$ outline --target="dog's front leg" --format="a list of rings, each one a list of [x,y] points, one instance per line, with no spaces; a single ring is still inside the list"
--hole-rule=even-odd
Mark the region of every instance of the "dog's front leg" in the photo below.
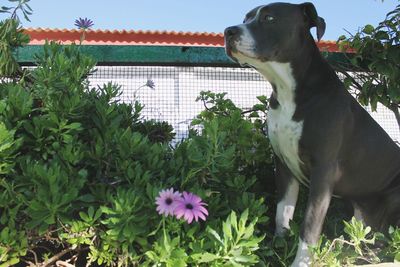
[[[276,157],[275,164],[276,168],[276,172],[275,176],[278,196],[278,201],[275,220],[276,225],[275,230],[275,235],[282,236],[286,231],[289,227],[289,223],[293,218],[293,216],[298,196],[299,188],[299,184],[297,180],[293,178],[293,176],[289,170],[281,162],[278,157]]]
[[[305,215],[301,229],[298,249],[295,260],[291,266],[294,267],[305,267],[311,265],[311,257],[308,246],[317,244],[320,235],[327,210],[329,206],[332,195],[334,182],[338,180],[339,170],[336,164],[330,164],[328,165],[324,164],[312,171],[310,179],[310,188],[308,202]]]

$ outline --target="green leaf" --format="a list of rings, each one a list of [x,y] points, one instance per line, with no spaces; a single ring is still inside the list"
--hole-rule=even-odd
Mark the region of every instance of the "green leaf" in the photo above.
[[[66,129],[74,130],[81,129],[82,129],[81,124],[82,123],[78,123],[77,122],[69,124],[63,127]]]
[[[145,254],[148,258],[154,262],[158,262],[158,255],[153,251],[149,251],[145,252]]]
[[[55,219],[54,215],[47,215],[49,216],[42,221],[46,222],[49,226],[50,225],[55,223]]]
[[[245,229],[244,228],[248,219],[248,215],[249,211],[247,208],[241,215],[239,222],[239,230],[241,229]]]
[[[90,206],[88,209],[88,216],[91,218],[93,218],[94,213],[94,209],[93,206]]]
[[[373,26],[369,24],[367,25],[363,28],[362,32],[366,34],[370,34],[368,35],[372,34],[375,29],[374,26]]]
[[[2,11],[8,11],[14,9],[11,7],[2,6],[1,9],[0,13]]]
[[[224,235],[224,239],[228,239],[229,240],[233,238],[232,233],[231,224],[229,218],[225,221],[227,222],[223,222],[222,226]]]
[[[389,38],[389,36],[387,32],[385,31],[379,31],[377,32],[376,32],[374,37],[379,40],[388,40]]]
[[[99,208],[96,212],[93,218],[94,221],[96,221],[100,218],[102,214],[102,210]]]
[[[1,262],[0,267],[8,267],[16,264],[20,262],[19,258],[11,258],[11,259],[5,262],[6,263],[2,263]]]
[[[79,215],[82,220],[86,222],[90,222],[91,221],[89,216],[84,212],[79,212]]]
[[[89,194],[84,194],[86,195],[79,196],[78,199],[79,200],[86,203],[90,203],[95,201],[95,197],[93,195]]]
[[[183,267],[187,266],[187,265],[184,259],[177,259],[173,258],[175,259],[169,259],[167,262],[166,266],[169,267]]]
[[[238,246],[245,247],[258,247],[258,245],[265,237],[265,235],[262,235],[264,236],[258,238],[254,237],[252,239],[248,240],[243,240],[238,243]]]
[[[234,259],[235,261],[243,263],[257,263],[258,261],[257,262],[257,257],[255,256],[250,256],[242,255],[238,255],[240,256],[235,256]]]
[[[263,95],[259,96],[257,96],[257,98],[260,102],[264,104],[264,105],[268,103],[268,99],[267,96]]]
[[[8,242],[9,240],[9,231],[10,231],[9,227],[6,227],[1,231],[0,236],[0,240],[4,242]]]
[[[226,265],[232,267],[230,266],[237,267],[243,267],[243,265],[235,261],[234,259],[230,258],[229,261],[230,264],[226,264]]]
[[[186,258],[187,256],[187,255],[184,249],[178,248],[176,249],[174,249],[171,253],[171,257],[174,258]]]
[[[253,236],[254,230],[254,228],[255,222],[250,224],[245,228],[244,235],[241,237],[244,239],[248,239]]]
[[[214,230],[211,227],[207,226],[206,231],[212,235],[223,247],[224,243],[221,238],[219,234]]]
[[[237,219],[237,215],[236,215],[235,211],[232,211],[230,215],[230,223],[235,231],[238,231]]]
[[[204,253],[198,254],[194,257],[197,258],[198,256],[197,262],[200,263],[207,263],[220,259],[220,257],[221,256],[206,252]]]
[[[394,263],[395,262],[398,263],[396,262],[400,263],[400,252],[399,252],[395,255],[394,259]]]

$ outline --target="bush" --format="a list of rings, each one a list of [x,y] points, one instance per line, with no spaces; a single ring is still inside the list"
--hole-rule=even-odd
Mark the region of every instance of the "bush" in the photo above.
[[[372,110],[376,110],[378,101],[393,112],[395,116],[400,130],[400,73],[399,69],[400,53],[399,47],[400,43],[400,5],[397,5],[394,9],[387,14],[385,19],[375,27],[369,24],[364,26],[357,32],[349,37],[343,36],[339,37],[340,47],[344,50],[351,48],[355,51],[354,55],[349,59],[349,64],[345,64],[339,65],[339,71],[345,75],[344,83],[351,89],[356,89],[357,99],[364,105],[371,105]]]
[[[90,88],[87,78],[93,71],[96,62],[80,53],[77,46],[62,46],[52,43],[46,45],[42,55],[37,56],[37,68],[25,73],[23,78],[0,84],[0,206],[1,220],[0,248],[2,265],[26,262],[53,264],[58,260],[87,261],[102,265],[150,265],[158,263],[174,266],[202,263],[217,266],[224,263],[251,265],[260,259],[256,253],[263,236],[261,225],[265,226],[268,219],[262,184],[272,172],[272,162],[268,142],[260,126],[241,116],[241,110],[235,107],[227,109],[231,116],[208,112],[203,112],[195,122],[204,129],[200,132],[192,131],[190,138],[182,141],[173,148],[168,144],[173,135],[171,126],[163,122],[140,121],[141,104],[136,103],[132,105],[118,102],[119,86],[110,83],[98,88]],[[169,218],[162,219],[155,209],[155,198],[161,189],[171,187],[195,193],[205,199],[210,214],[206,221],[189,226],[180,220]]]

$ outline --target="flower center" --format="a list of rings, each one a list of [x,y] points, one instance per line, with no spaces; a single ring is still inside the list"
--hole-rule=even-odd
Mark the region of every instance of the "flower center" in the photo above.
[[[165,203],[168,205],[172,204],[173,200],[170,198],[166,198]]]
[[[185,209],[191,209],[189,210],[193,209],[193,205],[189,203],[187,203],[185,207],[187,208]]]

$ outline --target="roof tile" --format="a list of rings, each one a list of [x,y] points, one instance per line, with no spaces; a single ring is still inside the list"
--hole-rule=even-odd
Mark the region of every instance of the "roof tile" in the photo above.
[[[79,43],[83,38],[82,45],[155,45],[178,46],[199,46],[224,47],[224,38],[223,33],[193,32],[160,31],[126,30],[92,30],[60,29],[38,28],[28,28],[23,31],[31,37],[30,45],[37,45],[44,44],[46,40],[52,40],[57,41],[63,44]],[[336,52],[339,50],[335,41],[321,41],[317,43],[321,51]]]

